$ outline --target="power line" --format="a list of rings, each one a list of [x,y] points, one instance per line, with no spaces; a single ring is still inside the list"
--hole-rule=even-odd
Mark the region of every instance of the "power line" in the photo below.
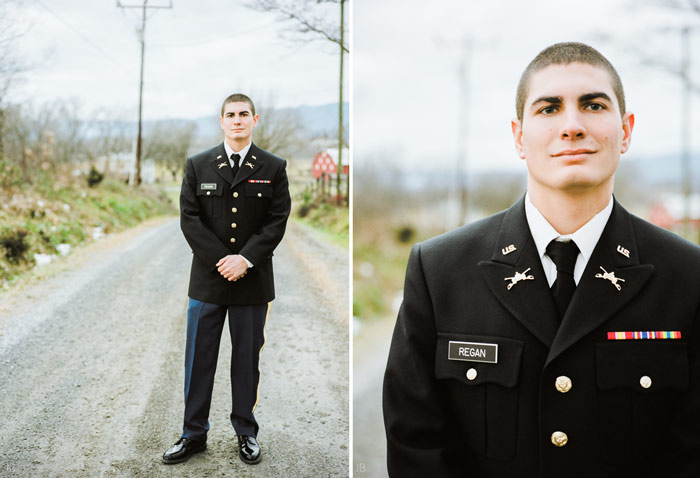
[[[85,42],[99,52],[102,57],[110,60],[121,67],[128,73],[133,74],[133,70],[127,67],[114,57],[105,51],[98,45],[70,24],[55,12],[47,6],[40,0],[33,0],[54,17],[62,24],[78,36]]]
[[[277,22],[276,20],[241,32],[239,32],[234,35],[212,39],[198,41],[194,42],[178,44],[152,44],[151,47],[164,48],[179,48],[202,45],[212,43],[221,42],[239,37],[243,35],[259,31],[268,28],[279,22]]]

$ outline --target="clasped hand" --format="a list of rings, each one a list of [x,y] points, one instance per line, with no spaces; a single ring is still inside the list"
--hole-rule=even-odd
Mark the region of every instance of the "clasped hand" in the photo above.
[[[218,272],[225,278],[230,281],[236,281],[242,278],[247,273],[248,267],[247,263],[241,256],[236,254],[237,255],[228,255],[220,259],[216,264]]]

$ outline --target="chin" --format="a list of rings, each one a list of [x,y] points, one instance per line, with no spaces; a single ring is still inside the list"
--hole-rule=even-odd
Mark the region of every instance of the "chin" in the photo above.
[[[562,181],[557,189],[573,193],[586,193],[604,186],[607,182],[606,179],[586,177],[576,177],[574,178],[570,178],[566,181]]]

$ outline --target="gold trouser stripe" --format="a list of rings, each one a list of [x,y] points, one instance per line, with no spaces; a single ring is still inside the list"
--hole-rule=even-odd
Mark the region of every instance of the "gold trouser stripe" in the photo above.
[[[261,377],[260,368],[260,358],[265,345],[266,339],[266,334],[265,330],[266,324],[268,319],[271,306],[271,302],[268,302],[268,306],[264,324],[263,327],[263,343],[260,349],[259,354],[259,359],[258,368],[259,376],[257,388],[256,393],[256,400],[254,404],[251,412],[254,412],[257,406],[259,399],[260,377]]]

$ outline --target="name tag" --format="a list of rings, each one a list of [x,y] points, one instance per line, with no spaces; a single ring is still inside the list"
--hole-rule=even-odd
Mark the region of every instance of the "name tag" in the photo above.
[[[201,183],[201,190],[216,190],[217,188],[217,183]]]
[[[497,363],[498,357],[498,344],[477,343],[449,341],[448,358],[450,360],[454,360],[476,362]]]

